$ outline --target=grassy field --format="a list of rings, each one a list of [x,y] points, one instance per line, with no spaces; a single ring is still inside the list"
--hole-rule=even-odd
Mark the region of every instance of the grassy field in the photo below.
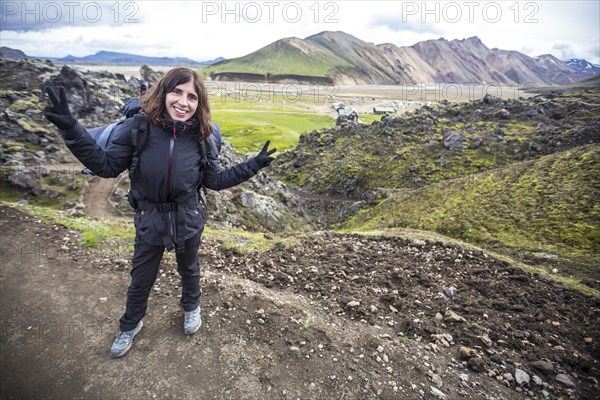
[[[245,98],[238,95],[227,97],[212,95],[209,100],[211,105],[212,120],[218,123],[225,139],[233,145],[236,150],[243,153],[258,151],[263,145],[266,140],[271,140],[272,145],[281,151],[295,147],[301,134],[305,132],[335,126],[335,121],[331,116],[315,114],[314,104],[303,102],[295,102],[285,101],[281,95],[263,96],[252,95]]]

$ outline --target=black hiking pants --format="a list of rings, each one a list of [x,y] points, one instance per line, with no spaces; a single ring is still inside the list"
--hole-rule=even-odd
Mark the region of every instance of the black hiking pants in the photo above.
[[[126,309],[120,320],[120,331],[128,331],[134,329],[146,313],[149,295],[157,277],[160,263],[165,249],[164,245],[153,245],[146,243],[137,233],[135,241],[135,247],[132,264],[131,277],[131,282],[128,288],[127,295]],[[180,300],[180,304],[185,311],[192,311],[199,305],[201,292],[200,285],[200,269],[198,259],[198,252],[202,230],[197,235],[185,241],[185,253],[176,255],[178,271],[182,281],[182,292]]]

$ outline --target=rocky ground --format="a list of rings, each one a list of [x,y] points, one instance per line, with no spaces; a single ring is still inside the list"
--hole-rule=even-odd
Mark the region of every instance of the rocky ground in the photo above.
[[[556,286],[543,277],[522,272],[481,252],[441,242],[319,233],[309,236],[297,235],[265,252],[241,252],[207,240],[200,251],[206,270],[203,279],[203,328],[189,339],[182,332],[182,315],[177,303],[179,281],[172,256],[165,257],[145,320],[145,326],[129,355],[119,360],[111,360],[108,353],[124,303],[128,278],[129,254],[106,250],[119,247],[114,242],[95,253],[77,246],[78,233],[59,225],[43,222],[12,208],[0,208],[2,239],[0,280],[2,332],[1,398],[105,398],[334,399],[441,399],[594,398],[598,390],[600,302],[566,288]]]

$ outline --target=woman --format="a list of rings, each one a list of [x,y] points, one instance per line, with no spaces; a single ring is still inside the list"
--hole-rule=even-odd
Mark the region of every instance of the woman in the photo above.
[[[182,280],[182,291],[180,303],[184,311],[184,332],[189,335],[195,333],[201,326],[198,250],[206,216],[198,201],[198,191],[202,185],[216,191],[240,184],[255,175],[260,169],[270,165],[276,149],[268,150],[269,140],[257,156],[225,170],[221,168],[216,154],[201,155],[200,144],[208,139],[212,131],[207,93],[203,82],[197,73],[187,68],[175,68],[166,73],[141,100],[144,117],[131,118],[119,125],[107,149],[102,149],[72,115],[69,109],[64,88],[59,88],[59,99],[51,88],[47,89],[51,104],[44,109],[44,117],[58,127],[68,148],[87,168],[100,177],[115,177],[130,167],[132,202],[135,206],[134,224],[136,229],[135,248],[132,261],[131,280],[127,294],[126,309],[120,320],[120,331],[111,348],[111,355],[116,358],[124,355],[130,350],[134,337],[141,331],[150,291],[156,279],[164,249],[176,248],[177,267]],[[147,133],[143,150],[137,155],[135,119],[144,119]],[[132,159],[136,159],[135,165],[131,167]]]

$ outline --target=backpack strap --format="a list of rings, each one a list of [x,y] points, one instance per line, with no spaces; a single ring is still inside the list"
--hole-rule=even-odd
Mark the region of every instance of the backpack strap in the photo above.
[[[147,140],[148,126],[148,122],[145,116],[137,114],[133,117],[134,123],[133,129],[131,135],[132,145],[134,148],[134,152],[132,156],[132,161],[129,170],[129,177],[132,182],[135,178],[136,174],[139,160],[139,156],[146,144]]]
[[[139,156],[147,143],[148,131],[148,126],[149,124],[144,115],[137,114],[133,117],[134,121],[133,128],[131,134],[131,141],[134,151],[129,169],[129,177],[132,184],[135,180],[137,175],[137,169],[139,161]],[[138,202],[141,198],[141,196],[137,190],[130,189],[127,197],[129,203],[135,211],[138,209]]]
[[[203,167],[207,167],[209,163],[208,160],[208,155],[210,150],[208,145],[207,144],[206,140],[199,142],[199,148],[201,159],[201,163]]]
[[[221,135],[217,125],[213,123],[213,133],[206,138],[206,139],[199,143],[199,148],[201,159],[201,163],[203,167],[209,167],[209,162],[208,157],[211,156],[211,157],[218,158],[220,150],[221,140]],[[200,182],[198,184],[198,191],[200,194],[199,198],[206,210],[206,203],[205,198],[207,195],[207,191],[206,187]],[[217,127],[217,131],[215,130],[215,126]]]
[[[216,151],[217,156],[220,153],[222,144],[222,134],[220,128],[220,126],[216,123],[212,122],[212,136],[216,145]]]

